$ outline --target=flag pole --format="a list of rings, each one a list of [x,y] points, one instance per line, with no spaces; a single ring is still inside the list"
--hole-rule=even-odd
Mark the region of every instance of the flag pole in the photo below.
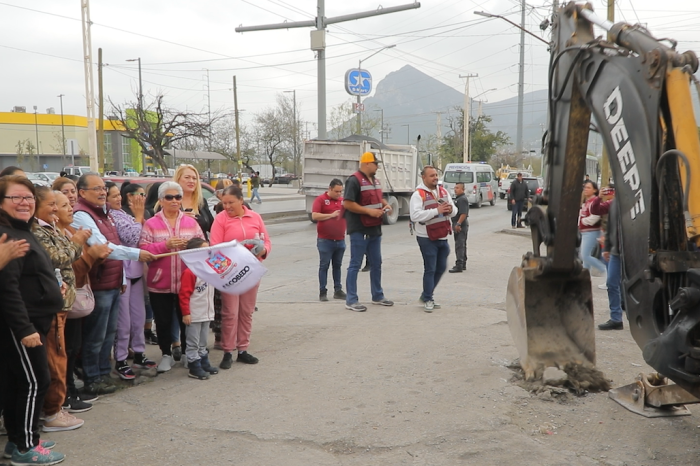
[[[230,246],[234,246],[238,244],[238,241],[234,240],[229,242],[224,243],[220,243],[214,246],[210,246],[205,248],[199,248],[183,250],[176,251],[154,255],[155,259],[161,259],[159,258],[169,257],[190,252],[200,252],[203,250],[212,250],[219,249]]]

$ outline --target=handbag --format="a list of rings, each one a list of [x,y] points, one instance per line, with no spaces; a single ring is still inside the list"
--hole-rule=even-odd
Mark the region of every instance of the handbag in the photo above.
[[[75,301],[67,316],[68,319],[77,319],[85,317],[93,312],[95,305],[95,298],[88,281],[83,287],[76,288],[76,296]]]

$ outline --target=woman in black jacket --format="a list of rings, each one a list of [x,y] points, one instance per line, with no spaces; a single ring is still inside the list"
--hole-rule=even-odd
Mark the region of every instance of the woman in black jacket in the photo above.
[[[43,464],[53,464],[63,460],[64,455],[46,449],[52,445],[40,441],[39,430],[39,416],[50,379],[45,347],[47,333],[55,316],[63,307],[62,291],[55,274],[49,255],[31,232],[36,200],[34,187],[28,179],[18,176],[6,176],[0,179],[0,235],[6,234],[11,239],[26,241],[31,246],[26,256],[11,261],[0,273],[0,294],[2,301],[0,308],[0,351],[3,361],[0,377],[5,385],[4,423],[12,449],[12,463],[32,464],[38,460]]]

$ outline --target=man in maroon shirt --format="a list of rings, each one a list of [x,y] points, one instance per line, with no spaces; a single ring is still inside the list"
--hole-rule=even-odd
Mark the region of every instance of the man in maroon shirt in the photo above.
[[[342,290],[341,273],[342,260],[346,247],[345,243],[346,223],[344,216],[343,200],[342,196],[343,190],[343,182],[338,179],[333,179],[327,192],[317,197],[312,205],[312,218],[317,224],[317,246],[320,257],[319,277],[320,291],[320,301],[328,301],[327,292],[327,276],[330,263],[332,262],[334,287],[334,299],[346,299],[346,293]]]

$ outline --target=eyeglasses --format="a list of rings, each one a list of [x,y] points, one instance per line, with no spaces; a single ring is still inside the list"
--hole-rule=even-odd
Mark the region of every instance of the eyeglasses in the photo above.
[[[36,202],[36,200],[34,196],[4,196],[5,199],[11,199],[11,201],[15,204],[21,204],[22,201],[26,201],[28,204],[32,204]]]
[[[183,196],[178,194],[179,195],[164,195],[164,199],[167,201],[178,200],[176,201],[181,201]]]
[[[89,188],[83,188],[83,190],[85,190],[92,191],[96,193],[102,192],[106,192],[109,190],[104,186],[95,186],[97,187]]]

